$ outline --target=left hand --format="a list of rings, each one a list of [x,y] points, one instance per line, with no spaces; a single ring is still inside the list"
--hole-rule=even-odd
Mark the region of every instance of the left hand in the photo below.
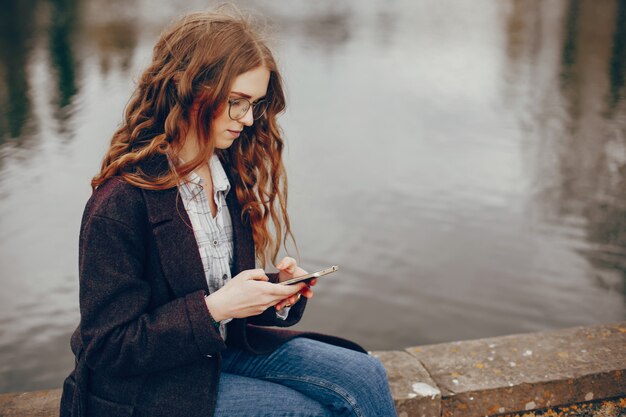
[[[278,276],[278,282],[282,282],[295,277],[307,274],[307,271],[299,267],[295,259],[291,257],[284,257],[276,266],[279,271]],[[316,284],[317,280],[313,278],[302,291],[295,295],[280,301],[279,303],[275,305],[276,310],[279,310],[286,306],[289,307],[299,301],[301,295],[309,299],[313,297],[313,291],[310,287]]]

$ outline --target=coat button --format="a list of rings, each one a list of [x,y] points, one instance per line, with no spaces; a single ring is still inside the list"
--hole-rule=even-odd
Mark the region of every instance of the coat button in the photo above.
[[[225,273],[222,277],[223,281],[224,280],[228,279],[228,275],[226,274]]]

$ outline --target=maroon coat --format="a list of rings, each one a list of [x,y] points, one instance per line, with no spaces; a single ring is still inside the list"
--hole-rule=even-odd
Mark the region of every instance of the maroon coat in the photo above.
[[[212,325],[204,297],[208,290],[201,259],[190,222],[176,188],[160,191],[148,191],[131,185],[118,178],[112,178],[95,191],[86,205],[81,226],[79,248],[80,302],[81,322],[71,338],[71,346],[76,358],[76,367],[64,382],[60,417],[78,416],[103,417],[141,416],[162,417],[210,417],[215,407],[221,362],[221,352],[228,344],[256,353],[269,353],[293,337],[304,336],[361,351],[361,347],[350,341],[330,336],[271,328],[266,326],[290,327],[300,320],[306,305],[304,297],[292,307],[287,320],[277,319],[273,306],[259,316],[232,320],[228,325],[228,336],[226,344]],[[240,208],[233,189],[226,197],[233,225],[234,257],[232,276],[255,267],[254,245],[250,226],[242,223]],[[145,169],[161,170],[167,167],[166,158],[158,158]],[[275,282],[276,274],[270,274],[270,279]]]

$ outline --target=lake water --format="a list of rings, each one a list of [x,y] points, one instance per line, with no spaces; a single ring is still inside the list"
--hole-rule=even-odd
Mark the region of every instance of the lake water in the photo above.
[[[282,120],[288,147],[285,157],[290,181],[290,212],[304,268],[311,270],[338,263],[342,270],[320,283],[299,328],[343,335],[375,350],[624,320],[626,316],[626,1],[457,0],[237,1],[240,6],[261,15],[274,26],[272,42],[287,85],[288,108]],[[206,7],[205,1],[89,0],[8,0],[0,15],[0,392],[57,388],[73,366],[68,340],[78,321],[77,244],[80,217],[95,173],[140,72],[149,62],[151,49],[160,31],[173,16]]]

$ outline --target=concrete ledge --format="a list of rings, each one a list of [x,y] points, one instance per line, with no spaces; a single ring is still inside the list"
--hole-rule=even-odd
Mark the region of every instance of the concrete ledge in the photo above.
[[[478,417],[498,415],[502,417],[561,417],[626,417],[626,321],[621,323],[592,326],[545,332],[439,344],[408,348],[404,351],[386,351],[372,352],[385,366],[399,417]],[[0,417],[57,417],[61,390],[0,394]]]
[[[419,361],[415,360],[413,356],[404,351],[380,351],[371,353],[382,361],[387,371],[389,383],[399,417],[420,416],[439,416],[441,412],[441,392],[426,370]]]
[[[0,417],[58,417],[58,409],[61,393],[60,389],[33,392],[0,394]],[[626,417],[626,397],[612,399],[589,402],[526,412],[521,412],[505,414],[499,414],[498,417],[589,417],[593,416],[602,417]],[[441,414],[429,414],[432,412],[437,413],[439,401],[433,401],[432,405],[422,404],[426,409],[420,408],[420,401],[413,402],[411,395],[407,395],[409,401],[394,396],[399,417],[415,416],[420,417],[438,416]],[[429,396],[421,399],[426,400]]]
[[[614,324],[600,325],[544,332],[448,343],[410,348],[406,350],[423,364],[442,393],[442,417],[475,417],[532,410],[622,396],[626,395],[626,322]]]
[[[16,393],[0,394],[0,417],[58,417],[59,413],[60,398],[61,394],[61,389],[53,389],[55,390],[38,391],[34,392]]]

